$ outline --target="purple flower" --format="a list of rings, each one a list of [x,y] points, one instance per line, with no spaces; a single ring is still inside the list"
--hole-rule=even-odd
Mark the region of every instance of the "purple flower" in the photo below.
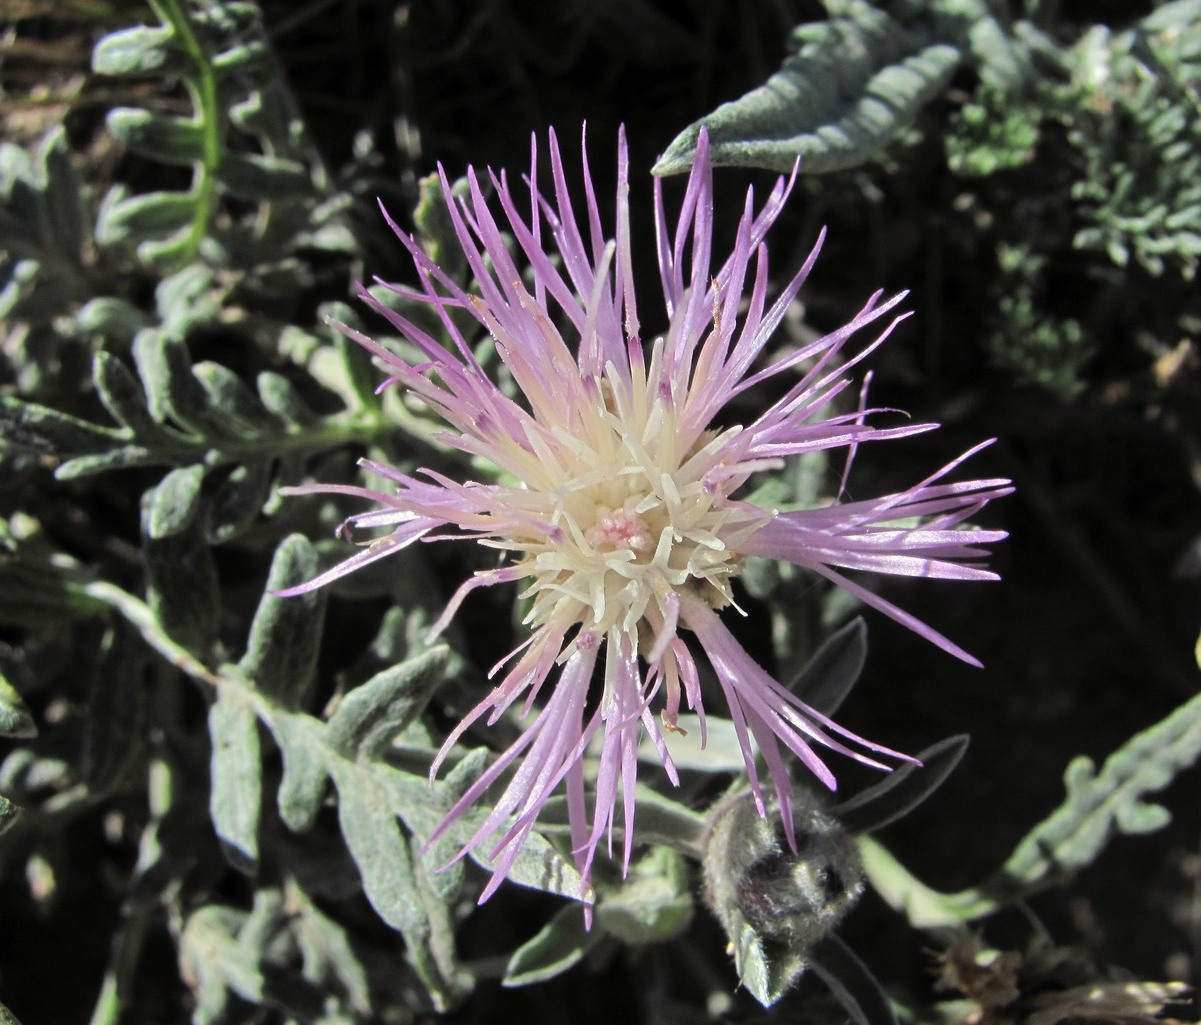
[[[448,348],[412,321],[360,292],[422,356],[414,363],[344,325],[340,328],[379,359],[389,378],[447,421],[440,441],[496,468],[487,480],[455,480],[428,469],[413,476],[371,461],[363,465],[396,484],[391,493],[341,485],[307,485],[290,492],[349,494],[375,503],[345,526],[391,529],[354,556],[286,595],[318,588],[421,538],[473,540],[501,552],[502,565],[474,575],[459,588],[432,632],[439,633],[471,590],[513,581],[527,600],[529,637],[492,672],[497,683],[449,736],[430,775],[473,722],[495,722],[519,702],[533,721],[450,810],[435,836],[460,819],[502,778],[501,792],[466,845],[494,867],[483,900],[501,883],[551,794],[565,786],[573,853],[586,885],[599,842],[612,836],[620,800],[625,866],[632,855],[639,739],[650,737],[673,784],[679,780],[662,731],[675,731],[682,703],[694,711],[706,735],[696,655],[708,659],[725,699],[761,815],[767,813],[754,753],[762,754],[786,830],[792,823],[787,749],[830,789],[836,781],[816,750],[823,747],[880,768],[904,756],[854,735],[794,696],[747,655],[717,613],[735,602],[731,586],[747,555],[786,560],[815,571],[965,661],[975,661],[939,633],[843,575],[845,569],[963,580],[996,579],[982,564],[982,546],[1006,536],[1000,531],[959,529],[986,502],[1011,490],[1006,480],[946,481],[967,454],[900,494],[781,513],[734,497],[753,475],[800,453],[845,448],[849,462],[860,442],[905,437],[934,428],[931,423],[877,429],[865,421],[875,410],[832,412],[832,401],[851,384],[850,370],[887,338],[902,316],[892,313],[904,296],[874,295],[845,326],[769,362],[763,353],[817,258],[822,237],[781,293],[769,302],[766,236],[793,184],[780,179],[757,212],[749,191],[731,255],[715,269],[712,254],[713,193],[707,138],[702,134],[675,231],[668,226],[659,181],[655,181],[656,243],[668,327],[663,337],[643,340],[635,305],[625,138],[620,136],[615,233],[603,230],[584,152],[584,217],[574,211],[554,133],[549,139],[552,192],[538,191],[536,146],[526,199],[520,200],[504,175],[490,172],[491,201],[471,170],[468,195],[456,199],[444,174],[441,186],[477,291],[468,293],[439,268],[413,239],[392,225],[417,267],[423,289],[386,288],[429,305],[454,345]],[[452,313],[468,312],[489,335],[522,397],[511,399],[487,376]],[[779,397],[751,423],[718,427],[730,400],[770,379]],[[852,355],[846,352],[853,335],[879,321],[878,335]],[[583,756],[599,752],[590,798]],[[522,258],[515,261],[502,231],[511,235]]]

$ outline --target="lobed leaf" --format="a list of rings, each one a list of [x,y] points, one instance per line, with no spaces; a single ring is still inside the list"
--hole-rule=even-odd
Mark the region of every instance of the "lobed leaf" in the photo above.
[[[873,889],[889,906],[903,913],[911,925],[917,928],[933,928],[966,923],[994,913],[1002,906],[998,900],[984,892],[983,888],[974,888],[950,894],[938,891],[917,880],[881,843],[864,834],[857,841],[864,872]]]
[[[132,374],[121,360],[104,350],[96,352],[93,363],[93,381],[98,396],[107,411],[114,419],[140,437],[163,438],[167,437],[160,423],[148,411],[146,394]]]
[[[690,168],[701,129],[708,129],[713,164],[762,167],[787,173],[799,161],[803,173],[822,173],[862,164],[887,143],[945,86],[962,58],[962,49],[953,39],[937,38],[934,25],[903,26],[888,13],[863,0],[848,0],[837,5],[837,15],[824,23],[802,26],[793,33],[797,51],[768,82],[692,124],[674,139],[652,170],[657,176],[678,173]]]
[[[90,671],[91,676],[86,715],[84,719],[83,776],[93,794],[109,794],[121,781],[144,748],[147,695],[146,679],[143,674],[145,656],[142,647],[128,643],[129,635],[121,623],[109,631]]]
[[[364,1018],[370,1019],[372,1008],[372,994],[366,968],[356,950],[350,933],[336,920],[324,914],[316,904],[298,887],[294,887],[288,896],[300,903],[300,912],[294,919],[294,932],[304,963],[304,977],[310,982],[328,992],[332,985],[344,991],[353,1011]]]
[[[187,349],[183,342],[170,339],[161,330],[142,331],[135,340],[133,352],[139,375],[146,393],[149,409],[154,419],[160,423],[171,421],[193,433],[204,435],[209,426],[208,409],[208,394],[193,375]]]
[[[361,761],[349,757],[330,740],[328,727],[313,717],[277,706],[263,693],[251,687],[238,667],[226,666],[218,684],[219,702],[236,701],[270,729],[283,755],[284,773],[278,797],[281,816],[292,829],[311,827],[324,794],[327,776],[337,789],[339,822],[347,847],[359,871],[364,893],[381,918],[404,935],[413,965],[439,1006],[446,1006],[460,995],[467,983],[455,957],[450,902],[457,898],[456,887],[429,880],[424,853],[414,856],[410,849],[433,830],[448,806],[484,765],[472,758],[464,776],[433,790],[427,781],[380,762]],[[544,838],[534,833],[513,870],[516,879],[552,892],[580,892],[580,876]],[[237,850],[250,851],[250,811],[258,797],[242,806],[213,806],[214,816],[222,816],[218,829],[239,841]],[[455,822],[448,842],[461,845],[478,826],[479,815]],[[228,731],[242,737],[241,749],[250,749],[248,716],[241,709]],[[226,750],[228,778],[234,778],[241,760]],[[259,784],[242,780],[251,792]],[[221,755],[214,749],[214,772]],[[431,661],[445,657],[430,652]]]
[[[74,165],[64,129],[60,124],[45,134],[32,158],[18,147],[0,143],[0,238],[4,239],[3,258],[0,262],[0,317],[21,317],[34,323],[50,324],[55,317],[68,312],[72,304],[88,297],[84,265],[90,236],[90,194]]]
[[[196,468],[167,476],[161,484],[145,493],[142,498],[142,548],[149,604],[154,616],[168,635],[190,652],[204,656],[211,651],[217,639],[221,610],[218,576],[211,551],[193,507],[173,511],[176,516],[172,533],[156,536],[168,519],[165,509],[172,509],[172,496],[178,492],[186,496],[190,487],[196,484]]]
[[[207,394],[207,404],[214,418],[219,418],[224,430],[237,437],[245,437],[277,433],[281,425],[266,411],[253,392],[238,375],[224,365],[207,360],[193,364],[192,372]]]
[[[75,325],[81,333],[127,343],[132,341],[138,331],[148,326],[150,321],[146,314],[125,300],[109,296],[102,296],[90,300],[78,310],[74,317]],[[95,357],[106,356],[113,358],[105,350],[98,350]]]
[[[285,1013],[289,1020],[315,1024],[322,1019],[323,995],[317,988],[290,972],[282,972],[268,960],[269,944],[251,934],[243,936],[244,930],[253,929],[254,923],[245,913],[222,905],[209,904],[193,912],[186,921],[180,941],[180,956],[197,997],[192,1021],[205,1025],[214,1025],[224,1017],[229,992],[255,1004],[277,1009]]]
[[[428,842],[422,847],[419,860],[424,866],[432,866],[434,870],[429,879],[433,889],[449,904],[460,898],[466,874],[465,860],[456,858],[460,847],[453,837],[444,835],[432,842]],[[489,752],[481,747],[468,752],[441,781],[437,791],[440,807],[449,808],[476,782],[487,766]]]
[[[326,791],[329,774],[321,754],[321,725],[319,721],[307,716],[277,716],[271,716],[269,725],[283,758],[283,774],[277,796],[277,804],[282,820],[294,832],[305,832],[313,826]]]
[[[1164,827],[1171,818],[1165,808],[1142,800],[1145,794],[1161,789],[1201,757],[1201,698],[1199,694],[1153,727],[1139,733],[1108,758],[1098,774],[1089,758],[1075,758],[1064,775],[1068,794],[1063,804],[1028,833],[995,876],[977,887],[950,894],[938,892],[920,882],[883,847],[865,835],[858,839],[865,872],[877,892],[893,907],[904,912],[915,927],[930,928],[967,922],[993,913],[1014,900],[1023,898],[1065,874],[1083,868],[1097,858],[1110,839],[1118,833],[1143,833]]]
[[[252,154],[230,153],[225,156],[218,171],[217,180],[228,193],[239,198],[255,201],[274,201],[304,195],[312,191],[312,181],[307,168],[298,161],[285,158]]]
[[[124,445],[106,452],[75,457],[65,461],[55,470],[55,477],[60,480],[73,480],[114,469],[159,465],[166,461],[163,457],[142,446],[134,445]]]
[[[644,784],[638,784],[636,800],[637,816],[637,836],[640,841],[655,844],[663,844],[677,850],[696,855],[700,850],[707,823],[706,817],[702,814]]]
[[[231,470],[225,480],[218,485],[209,504],[207,530],[207,536],[212,543],[218,545],[233,539],[254,524],[272,498],[273,468],[274,460],[268,456],[252,458]]]
[[[379,374],[366,350],[340,332],[334,332],[334,346],[339,358],[340,379],[345,385],[338,391],[347,402],[358,408],[378,409],[381,401],[378,391]]]
[[[338,791],[338,812],[341,831],[362,878],[364,894],[384,921],[405,935],[407,940],[419,942],[428,932],[428,924],[421,908],[414,899],[416,884],[413,864],[387,789],[371,772],[360,772],[336,762],[331,766]]]
[[[699,726],[689,724],[690,716],[681,716],[687,732],[664,732],[664,742],[677,768],[707,773],[742,772],[745,767],[742,743],[732,720],[712,715],[706,715],[705,743],[702,747],[702,736]],[[640,760],[662,765],[662,758],[650,738],[644,735],[640,741],[638,751]]]
[[[412,963],[440,1007],[450,1004],[462,985],[452,949],[446,950],[445,938],[454,936],[449,907],[442,901],[427,899],[415,864],[397,818],[397,783],[402,794],[408,787],[400,774],[380,764],[369,768],[339,759],[330,761],[328,767],[337,787],[339,822],[349,850],[359,870],[365,895],[381,918],[404,935]]]
[[[187,259],[195,255],[197,244],[195,240],[195,222],[190,226],[162,239],[147,239],[139,243],[136,248],[137,257],[146,267],[160,273],[176,268]]]
[[[273,57],[269,46],[261,39],[246,39],[240,43],[215,55],[212,61],[213,71],[219,80],[242,76],[252,75],[273,67]]]
[[[692,920],[694,908],[691,877],[682,854],[667,847],[656,847],[634,864],[620,886],[606,891],[596,907],[596,927],[630,945],[639,945],[668,940],[684,932]]]
[[[46,134],[39,146],[36,159],[39,170],[39,182],[43,187],[44,209],[53,251],[76,265],[83,263],[83,251],[91,236],[89,202],[89,193],[73,162],[64,128],[59,125]]]
[[[1162,828],[1171,818],[1166,808],[1144,801],[1143,796],[1167,786],[1180,772],[1192,766],[1201,755],[1201,695],[1196,696],[1156,725],[1139,733],[1108,758],[1098,774],[1089,758],[1075,758],[1064,773],[1067,796],[1063,804],[1024,838],[1001,869],[1005,880],[1028,887],[1056,874],[1074,871],[1091,863],[1116,833],[1139,834]]]
[[[162,26],[128,29],[103,37],[92,52],[97,71],[141,77],[158,74],[183,80],[193,103],[193,116],[181,119],[138,108],[117,108],[108,115],[109,132],[129,150],[161,162],[192,167],[193,179],[189,192],[113,199],[101,215],[102,237],[108,242],[135,242],[139,259],[154,270],[184,267],[198,263],[253,266],[285,239],[290,243],[320,227],[329,216],[315,217],[320,190],[311,167],[314,157],[267,40],[257,4],[227,1],[211,6],[184,5],[177,0],[151,0]],[[219,239],[216,216],[222,194],[267,205],[254,218],[244,213],[233,217],[229,233],[238,244]],[[238,130],[255,137],[250,146],[238,138]]]
[[[258,375],[256,381],[258,397],[267,411],[290,425],[307,426],[314,424],[319,418],[298,390],[287,377],[272,371],[264,371]]]
[[[533,889],[582,901],[592,900],[591,887],[585,887],[577,870],[544,836],[536,832],[529,835],[507,874],[509,881]],[[466,843],[484,817],[481,813],[460,821],[462,826],[451,833],[460,843]],[[494,867],[481,850],[488,845],[486,841],[469,852],[469,858],[490,872]]]

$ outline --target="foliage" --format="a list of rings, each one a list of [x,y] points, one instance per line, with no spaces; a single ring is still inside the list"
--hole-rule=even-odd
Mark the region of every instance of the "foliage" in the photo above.
[[[787,172],[799,158],[808,174],[835,171],[861,162],[875,149],[887,142],[916,112],[943,89],[961,57],[957,48],[899,21],[863,0],[829,4],[830,21],[798,27],[791,42],[796,52],[767,83],[736,102],[724,105],[677,137],[654,168],[657,174],[677,173],[689,167],[701,126],[709,129],[714,163],[758,166]]]
[[[1197,0],[1174,0],[1124,32],[1097,25],[1072,42],[1060,44],[1032,19],[1004,21],[988,3],[947,0],[875,4],[860,0],[827,0],[828,20],[797,27],[791,40],[794,53],[765,84],[703,117],[676,138],[655,167],[656,174],[674,174],[689,167],[699,128],[708,127],[716,162],[820,175],[880,160],[889,144],[918,145],[909,126],[925,110],[918,133],[942,140],[949,169],[1021,213],[996,239],[985,237],[976,247],[995,246],[997,265],[987,346],[994,363],[1020,379],[1070,398],[1083,388],[1083,372],[1096,350],[1077,320],[1060,315],[1052,304],[1044,273],[1048,263],[1062,261],[1060,232],[1040,238],[1037,225],[1071,212],[1071,246],[1095,260],[1125,268],[1133,260],[1153,276],[1172,271],[1192,280],[1201,244],[1201,10]],[[1033,195],[1007,187],[1006,178],[1036,162],[1070,172],[1045,174]],[[975,89],[957,104],[938,100],[966,68],[973,73]]]
[[[893,1025],[897,953],[880,961],[840,936],[843,915],[878,916],[886,909],[850,906],[867,885],[923,930],[981,921],[1095,872],[1112,837],[1168,829],[1168,808],[1146,799],[1193,766],[1201,749],[1201,699],[1192,698],[1095,767],[1082,757],[1068,765],[1066,797],[981,884],[947,894],[922,884],[894,853],[892,825],[934,793],[965,755],[966,736],[932,744],[914,694],[941,684],[894,660],[847,603],[793,570],[749,561],[738,594],[758,657],[815,708],[832,715],[868,666],[886,685],[867,700],[901,712],[923,762],[804,805],[799,854],[748,806],[736,725],[711,715],[707,737],[668,735],[681,786],[639,785],[639,846],[627,877],[598,866],[590,927],[581,910],[565,807],[553,807],[493,904],[475,909],[488,865],[454,857],[479,816],[428,845],[435,824],[519,726],[507,718],[460,741],[433,785],[425,775],[449,728],[487,687],[486,669],[511,640],[508,608],[484,604],[434,647],[424,639],[454,580],[483,565],[449,565],[437,546],[415,545],[391,575],[365,573],[305,598],[273,595],[334,561],[333,547],[303,540],[331,533],[350,505],[284,502],[278,490],[313,478],[351,481],[359,458],[458,471],[424,409],[377,392],[375,368],[329,321],[362,327],[348,300],[361,254],[396,246],[373,222],[374,169],[437,103],[415,104],[404,74],[490,45],[527,56],[544,84],[565,73],[557,53],[513,34],[509,5],[484,5],[445,53],[418,48],[390,85],[333,47],[322,58],[342,76],[366,75],[376,108],[359,103],[353,152],[331,157],[330,116],[308,93],[295,5],[229,0],[29,4],[16,30],[85,32],[91,63],[77,106],[28,145],[0,142],[0,873],[8,942],[0,953],[0,1023],[37,1020],[28,993],[89,1004],[95,1025],[127,1021],[405,1023],[447,1013],[486,1021],[498,991],[558,994],[604,970],[635,981],[655,1020],[838,1020]],[[1031,3],[1013,20],[982,0],[827,0],[828,21],[798,26],[783,66],[765,83],[681,132],[655,169],[663,175],[686,168],[701,122],[722,162],[824,174],[813,194],[873,181],[880,198],[903,194],[945,228],[950,259],[978,273],[967,357],[1097,410],[1093,367],[1130,339],[1102,331],[1112,306],[1065,302],[1059,285],[1065,264],[1098,289],[1117,287],[1146,335],[1181,348],[1180,366],[1133,418],[1169,454],[1138,502],[1196,510],[1162,485],[1198,449],[1188,371],[1197,308],[1184,292],[1201,252],[1201,0],[1175,0],[1130,26],[1070,26]],[[629,0],[581,21],[609,38],[610,72],[657,62],[664,76],[700,44],[650,0]],[[409,216],[393,211],[454,280],[468,282],[430,163],[404,153]],[[841,484],[823,457],[805,457],[761,479],[763,505],[819,505]],[[485,113],[511,137],[518,118],[452,107],[465,122],[428,147],[451,167]],[[1071,680],[1052,679],[1039,647],[1014,691],[1070,694]],[[56,987],[63,920],[87,961],[71,987]],[[952,421],[981,389],[974,377],[939,398]],[[818,323],[841,286],[822,285],[803,299]],[[1102,990],[1156,1014],[1157,989]],[[1058,522],[1046,549],[1081,550],[1080,531]],[[398,5],[392,13],[449,20],[451,5]],[[1093,1010],[1075,979],[1054,989],[1062,1004]],[[1028,424],[1001,405],[997,433],[1021,437]],[[949,815],[936,821],[948,837],[987,830]],[[13,79],[4,76],[1,117],[15,124]],[[812,326],[785,321],[778,345],[795,344]],[[1004,628],[1025,659],[1025,622]],[[1152,534],[1157,554],[1179,534],[1166,527]],[[1143,576],[1163,569],[1130,548]],[[372,291],[418,317],[404,297]],[[1043,549],[1039,571],[1063,573]],[[915,382],[908,363],[890,381]]]
[[[996,90],[1019,90],[1034,70],[1031,49],[983,0],[941,0],[875,5],[864,0],[824,0],[829,19],[797,27],[790,42],[795,52],[765,85],[718,109],[678,135],[656,166],[655,173],[674,174],[689,166],[700,126],[709,128],[715,163],[740,164],[789,171],[797,161],[803,173],[818,174],[860,165],[896,138],[903,127],[942,92],[961,63],[973,66],[984,85]]]
[[[102,75],[173,77],[185,83],[194,108],[191,118],[178,118],[137,108],[115,107],[107,115],[109,133],[129,151],[166,164],[192,167],[193,179],[187,191],[160,191],[129,197],[120,188],[108,196],[95,230],[102,243],[115,246],[135,244],[139,260],[150,266],[182,267],[199,257],[218,265],[244,266],[267,262],[273,254],[307,246],[352,252],[356,244],[339,215],[346,201],[329,196],[328,183],[263,34],[258,8],[254,3],[228,2],[191,12],[177,0],[149,0],[162,26],[124,29],[102,38],[93,52],[92,69]],[[223,195],[260,205],[255,217],[226,230],[215,223]],[[261,153],[246,145],[255,141]]]
[[[882,848],[869,839],[863,845],[864,866],[875,888],[917,926],[926,928],[970,921],[991,913],[1093,863],[1113,835],[1134,835],[1161,830],[1172,818],[1166,807],[1145,801],[1144,795],[1163,789],[1181,772],[1192,767],[1201,756],[1201,699],[1200,695],[1187,702],[1162,721],[1136,735],[1108,758],[1099,774],[1090,758],[1078,757],[1069,764],[1064,777],[1067,794],[1063,804],[1022,839],[995,877],[976,887],[953,894],[936,893],[916,880]]]
[[[1154,275],[1172,268],[1192,279],[1201,256],[1201,66],[1201,2],[1178,0],[1159,9],[1132,30],[1114,34],[1099,26],[1087,33],[1074,48],[1073,80],[1065,98],[1072,106],[1061,117],[1070,125],[1069,140],[1083,163],[1083,176],[1072,185],[1072,197],[1079,205],[1084,225],[1073,240],[1077,248],[1104,251],[1117,266],[1125,266],[1133,258]]]

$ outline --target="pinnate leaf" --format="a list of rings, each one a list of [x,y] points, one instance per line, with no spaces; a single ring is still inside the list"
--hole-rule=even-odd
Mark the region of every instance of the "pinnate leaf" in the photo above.
[[[953,39],[940,38],[930,25],[902,25],[887,12],[863,0],[849,0],[829,5],[836,14],[828,22],[799,26],[792,37],[796,50],[766,84],[719,108],[686,129],[672,142],[652,171],[661,175],[684,172],[691,164],[702,127],[708,130],[713,164],[761,167],[786,172],[800,159],[803,173],[829,172],[861,164],[890,140],[947,84],[963,53]]]
[[[1004,866],[1003,873],[1008,879],[1028,886],[1056,873],[1073,871],[1091,863],[1115,833],[1145,833],[1164,827],[1171,817],[1164,807],[1142,800],[1146,794],[1165,788],[1179,773],[1193,765],[1201,754],[1201,695],[1197,695],[1155,726],[1136,735],[1107,759],[1099,773],[1087,757],[1075,758],[1065,773],[1067,796],[1063,804],[1024,838]]]
[[[10,396],[0,396],[0,444],[13,448],[64,459],[83,454],[104,451],[125,440],[121,432],[101,427],[68,414],[39,404],[26,402]]]
[[[1072,872],[1091,865],[1114,835],[1146,833],[1161,828],[1171,820],[1168,810],[1142,798],[1165,787],[1201,757],[1201,697],[1197,695],[1151,728],[1137,734],[1106,760],[1099,773],[1089,758],[1075,758],[1065,772],[1066,800],[1021,841],[999,872],[980,886],[955,893],[940,893],[920,882],[884,848],[868,836],[858,841],[865,871],[873,887],[889,904],[905,913],[912,924],[920,928],[942,927],[984,917]]]

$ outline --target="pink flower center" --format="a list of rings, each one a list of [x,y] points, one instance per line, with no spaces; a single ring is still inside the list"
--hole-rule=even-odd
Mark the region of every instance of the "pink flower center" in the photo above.
[[[585,533],[586,539],[593,545],[637,551],[646,551],[653,547],[654,540],[643,518],[634,511],[635,500],[630,498],[622,509],[598,508],[595,523]]]

